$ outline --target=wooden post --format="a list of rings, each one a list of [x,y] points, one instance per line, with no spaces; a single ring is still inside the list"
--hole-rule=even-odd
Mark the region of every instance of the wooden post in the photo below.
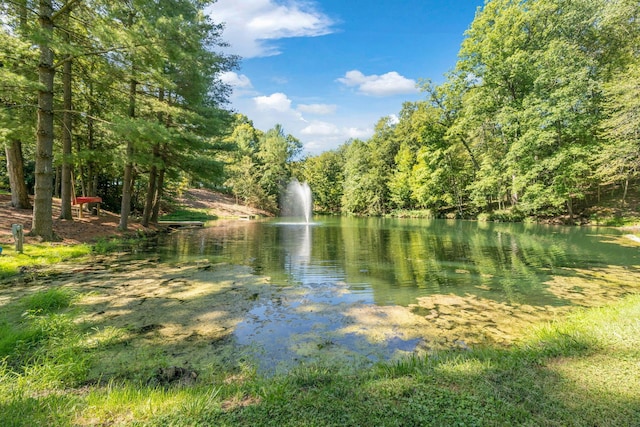
[[[23,229],[23,225],[19,224],[12,224],[12,232],[15,242],[16,248],[16,252],[21,253],[23,253],[23,244],[24,238]]]

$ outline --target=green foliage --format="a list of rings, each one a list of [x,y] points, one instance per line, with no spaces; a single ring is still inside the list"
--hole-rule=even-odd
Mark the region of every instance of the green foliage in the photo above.
[[[279,198],[292,176],[292,165],[302,148],[301,142],[291,135],[285,133],[281,126],[277,125],[265,133],[255,129],[250,121],[246,117],[238,115],[236,119],[234,131],[225,141],[236,145],[236,151],[230,154],[226,184],[237,197],[249,205],[275,213],[279,211]]]
[[[378,126],[371,140],[350,142],[344,151],[342,211],[353,214],[380,215],[394,209],[409,210],[428,208],[442,213],[455,211],[457,217],[475,216],[480,212],[517,211],[527,216],[576,215],[601,185],[624,185],[623,201],[629,185],[639,177],[638,122],[638,72],[640,68],[638,19],[639,9],[637,2],[539,0],[528,2],[491,0],[477,13],[462,43],[456,67],[441,86],[423,82],[426,100],[404,105],[397,124]],[[320,186],[321,177],[309,176],[311,187]],[[309,157],[310,164],[318,160]]]
[[[0,357],[8,357],[8,361],[13,364],[22,363],[26,360],[39,357],[39,349],[49,341],[54,347],[48,349],[56,352],[65,350],[56,348],[54,342],[67,336],[76,328],[69,316],[63,313],[77,298],[76,294],[68,289],[60,288],[52,288],[47,290],[37,292],[22,299],[16,307],[10,307],[0,319],[4,332],[0,338]]]
[[[231,114],[224,108],[230,89],[220,81],[219,74],[237,66],[237,58],[216,52],[216,48],[225,44],[221,39],[222,25],[214,23],[204,12],[205,2],[190,0],[140,1],[134,2],[85,2],[53,3],[53,29],[48,39],[43,38],[36,10],[29,2],[15,2],[2,6],[3,25],[0,35],[0,44],[9,48],[0,52],[0,86],[4,108],[0,112],[0,144],[22,140],[27,162],[37,154],[33,147],[38,91],[38,45],[53,51],[52,62],[61,69],[69,64],[70,74],[58,72],[53,83],[54,111],[56,117],[70,111],[61,102],[64,78],[69,84],[74,113],[72,123],[63,125],[72,133],[74,143],[72,153],[60,152],[61,144],[55,144],[53,165],[59,169],[64,161],[69,163],[74,173],[77,194],[102,196],[106,207],[116,209],[121,207],[123,164],[135,169],[134,188],[144,183],[149,191],[134,191],[130,207],[150,212],[153,203],[158,206],[165,186],[170,186],[184,177],[197,184],[220,185],[223,180],[222,156],[229,147],[220,143],[230,128]],[[56,137],[64,133],[61,128],[50,131]]]
[[[40,292],[26,298],[25,305],[26,310],[36,313],[41,314],[51,313],[64,308],[68,308],[73,300],[76,296],[74,293],[63,288],[54,288],[41,292]]]
[[[524,220],[525,216],[522,212],[515,209],[508,209],[504,210],[497,210],[489,213],[485,213],[482,219],[479,216],[478,220],[485,220],[501,222],[520,222]]]
[[[402,218],[418,218],[433,219],[437,218],[436,212],[430,209],[424,209],[420,210],[394,210],[390,215],[391,217]]]
[[[345,160],[342,150],[327,151],[319,155],[306,158],[303,163],[302,180],[309,183],[312,191],[314,204],[314,210],[329,213],[335,213],[340,212],[344,181],[343,172]]]

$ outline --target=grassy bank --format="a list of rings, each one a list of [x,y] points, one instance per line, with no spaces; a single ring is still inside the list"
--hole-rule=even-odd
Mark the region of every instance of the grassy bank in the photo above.
[[[9,245],[3,245],[2,253],[0,256],[0,280],[17,274],[21,271],[52,265],[65,261],[81,258],[91,254],[92,250],[91,246],[86,244],[70,245],[36,244],[25,244],[22,253],[15,252],[15,246]]]
[[[490,348],[441,352],[428,356],[365,368],[315,365],[301,367],[289,373],[267,378],[258,375],[249,363],[239,362],[228,368],[215,367],[199,372],[195,382],[192,375],[176,376],[176,381],[159,373],[130,374],[143,355],[131,354],[126,374],[96,379],[88,377],[105,348],[121,343],[117,331],[110,335],[109,328],[99,329],[89,321],[78,322],[82,297],[64,288],[53,287],[25,293],[18,301],[0,300],[0,426],[66,425],[309,425],[640,425],[640,296],[631,296],[608,307],[581,311],[559,322],[542,326],[518,345],[508,349]]]
[[[216,220],[218,217],[206,209],[200,209],[183,207],[175,210],[168,214],[164,215],[159,218],[160,221],[202,221],[204,222]]]

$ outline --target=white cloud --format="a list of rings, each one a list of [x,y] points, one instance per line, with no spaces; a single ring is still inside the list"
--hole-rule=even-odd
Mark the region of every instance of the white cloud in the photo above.
[[[207,10],[214,22],[225,22],[225,29],[222,36],[224,40],[230,44],[230,51],[245,58],[270,56],[280,54],[278,47],[273,42],[278,39],[294,37],[311,37],[325,35],[332,32],[333,21],[327,16],[316,9],[312,2],[304,0],[289,0],[285,2],[278,2],[274,0],[219,0]]]
[[[306,121],[300,112],[292,108],[292,102],[286,94],[278,92],[267,96],[257,96],[252,98],[250,104],[245,104],[241,111],[254,121],[257,128],[265,131],[271,128],[277,124],[283,125],[286,132],[295,136],[299,133],[301,127],[306,125]]]
[[[296,107],[300,112],[318,115],[330,115],[335,113],[337,108],[336,104],[300,104]]]
[[[366,139],[372,136],[374,132],[373,129],[369,128],[356,128],[352,127],[346,129],[345,134],[347,137],[347,139]]]
[[[268,96],[258,96],[253,98],[255,105],[258,110],[273,110],[279,112],[287,112],[291,110],[291,100],[283,93],[275,93]]]
[[[304,129],[301,133],[303,137],[305,151],[310,154],[318,154],[324,151],[337,148],[341,145],[352,139],[367,139],[373,135],[374,131],[370,128],[346,127],[340,127],[334,124],[329,123],[321,124],[313,124]]]
[[[335,125],[331,123],[319,121],[314,121],[300,131],[302,135],[324,136],[337,135],[341,133],[340,129]]]
[[[389,96],[403,94],[417,93],[416,81],[405,77],[394,71],[381,75],[377,75],[373,74],[368,76],[357,70],[351,70],[346,73],[344,77],[336,79],[339,82],[350,87],[357,87],[359,93],[372,96]]]
[[[249,78],[245,75],[241,74],[240,75],[234,72],[229,71],[221,73],[219,76],[220,81],[234,88],[243,89],[250,89],[253,87],[251,82]]]

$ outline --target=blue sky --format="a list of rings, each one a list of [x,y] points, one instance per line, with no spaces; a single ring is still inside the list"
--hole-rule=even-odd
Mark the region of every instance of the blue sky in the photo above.
[[[421,79],[429,79],[436,83],[443,82],[445,73],[454,67],[461,42],[483,0],[219,0],[207,10],[215,22],[225,22],[223,37],[231,46],[225,51],[243,57],[238,71],[222,74],[221,79],[234,87],[230,108],[249,117],[257,128],[265,131],[280,123],[286,132],[302,140],[305,153],[315,154],[337,147],[352,138],[368,139],[373,133],[374,126],[381,117],[398,115],[404,101],[414,101],[425,97],[415,86]]]

